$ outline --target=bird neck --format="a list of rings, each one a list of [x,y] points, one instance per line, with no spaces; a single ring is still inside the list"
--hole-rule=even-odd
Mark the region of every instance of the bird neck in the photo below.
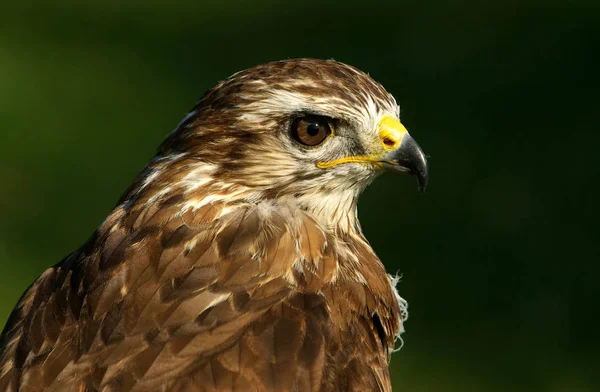
[[[319,223],[329,230],[335,232],[351,233],[360,231],[357,214],[357,201],[359,194],[355,189],[349,188],[342,190],[337,190],[333,192],[314,192],[298,194],[295,198],[296,202],[300,208],[308,212],[316,218]]]

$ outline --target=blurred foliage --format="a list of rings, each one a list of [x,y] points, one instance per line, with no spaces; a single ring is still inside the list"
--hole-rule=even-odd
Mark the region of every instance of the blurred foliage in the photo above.
[[[599,1],[383,1],[311,2],[239,1],[170,1],[55,1],[51,4],[30,0],[0,5],[0,297],[0,326],[24,290],[43,270],[80,245],[102,221],[139,169],[149,161],[159,143],[207,88],[236,71],[271,60],[296,57],[332,58],[358,66],[383,84],[401,103],[403,121],[430,157],[431,175],[429,193],[418,196],[413,178],[385,175],[367,190],[358,206],[365,233],[390,271],[402,273],[400,292],[411,303],[404,348],[392,358],[394,386],[405,391],[596,391],[600,344],[596,323],[600,293],[598,186],[600,178],[597,150],[600,143],[598,83],[600,28]]]

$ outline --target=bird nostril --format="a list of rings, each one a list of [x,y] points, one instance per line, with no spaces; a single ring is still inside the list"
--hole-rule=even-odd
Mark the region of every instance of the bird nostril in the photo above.
[[[396,143],[395,141],[387,137],[384,137],[383,140],[384,145],[391,148],[395,147]]]

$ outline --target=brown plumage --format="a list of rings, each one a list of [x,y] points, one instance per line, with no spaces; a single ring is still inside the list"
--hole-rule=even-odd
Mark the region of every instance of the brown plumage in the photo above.
[[[156,158],[145,168],[102,225],[85,245],[45,272],[26,291],[10,317],[0,340],[0,391],[389,391],[388,362],[406,315],[404,301],[396,294],[392,280],[360,231],[356,215],[356,200],[363,188],[385,167],[414,172],[424,181],[427,169],[422,153],[402,128],[391,133],[394,145],[387,149],[389,134],[382,131],[382,118],[398,118],[396,101],[378,84],[357,69],[332,61],[301,59],[270,63],[236,74],[210,90],[161,146]],[[320,131],[330,123],[333,130],[319,145],[309,147],[289,135],[295,118],[311,115],[322,119]]]

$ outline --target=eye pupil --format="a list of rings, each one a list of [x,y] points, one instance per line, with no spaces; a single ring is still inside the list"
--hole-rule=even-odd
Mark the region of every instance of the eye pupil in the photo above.
[[[316,136],[319,132],[319,124],[315,123],[312,123],[308,125],[307,130],[308,135],[312,136]]]

